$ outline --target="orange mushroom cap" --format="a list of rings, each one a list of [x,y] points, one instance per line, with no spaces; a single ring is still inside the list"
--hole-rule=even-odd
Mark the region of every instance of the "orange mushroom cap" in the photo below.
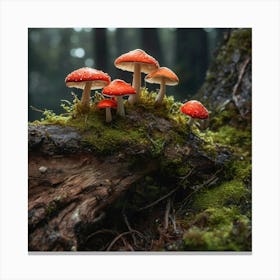
[[[121,96],[133,94],[136,94],[136,92],[134,88],[129,84],[124,81],[119,79],[115,79],[107,86],[103,88],[102,93],[103,95],[112,96]]]
[[[122,55],[116,59],[114,63],[117,68],[127,71],[132,72],[134,72],[134,64],[137,63],[141,64],[141,72],[146,73],[148,73],[158,68],[160,66],[159,65],[158,61],[144,51],[140,49],[136,49],[134,50],[129,52]]]
[[[91,89],[98,89],[102,88],[110,83],[111,79],[110,76],[102,71],[87,67],[83,67],[74,71],[67,75],[66,79],[65,77],[66,86],[70,87],[81,88],[79,89],[84,89],[85,85],[86,82],[91,81],[92,81]]]
[[[101,100],[98,104],[97,107],[101,109],[106,108],[117,108],[117,102],[111,99],[103,99],[105,100]]]
[[[198,101],[194,100],[191,100],[182,105],[180,109],[182,113],[188,115],[193,118],[204,119],[208,118],[209,114],[206,108]]]
[[[161,67],[148,74],[145,78],[146,81],[150,83],[162,84],[161,83],[162,79],[164,79],[166,85],[177,85],[179,81],[179,79],[175,73],[173,71],[166,67]]]

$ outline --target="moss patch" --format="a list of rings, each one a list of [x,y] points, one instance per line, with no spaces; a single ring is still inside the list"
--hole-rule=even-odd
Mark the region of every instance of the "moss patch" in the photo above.
[[[205,190],[198,194],[193,204],[193,207],[200,210],[209,208],[210,207],[219,207],[231,204],[234,205],[238,205],[243,197],[244,199],[248,193],[248,189],[246,189],[242,181],[236,179],[228,182],[225,182],[218,186],[211,189]]]
[[[228,208],[224,207],[222,208],[210,208],[196,216],[192,226],[185,232],[183,238],[186,250],[223,251],[246,251],[251,250],[251,229],[249,217],[241,214],[236,208]]]
[[[74,127],[82,132],[84,142],[91,146],[93,150],[99,153],[104,154],[112,153],[123,147],[131,145],[140,147],[142,146],[149,147],[152,156],[156,157],[161,155],[166,144],[171,143],[182,144],[186,133],[188,132],[188,128],[186,124],[187,120],[180,112],[181,103],[175,102],[173,96],[165,97],[162,104],[155,106],[156,93],[150,92],[144,87],[141,92],[139,104],[133,106],[124,101],[127,116],[123,118],[117,115],[112,109],[113,121],[109,124],[105,122],[105,111],[97,108],[97,103],[103,98],[100,93],[96,92],[94,100],[90,103],[90,107],[86,112],[82,109],[80,100],[75,95],[72,103],[64,99],[61,105],[65,112],[64,114],[57,115],[53,112],[49,110],[44,111],[43,118],[39,121],[34,121],[32,125],[58,125]],[[167,133],[168,128],[163,127],[170,124],[163,123],[158,126],[156,118],[162,118],[171,123],[173,129]],[[151,127],[151,123],[155,123],[155,128]]]

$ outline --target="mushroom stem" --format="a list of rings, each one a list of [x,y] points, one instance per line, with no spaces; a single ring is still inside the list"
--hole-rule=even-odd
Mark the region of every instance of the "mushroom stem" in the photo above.
[[[134,103],[138,102],[140,94],[141,80],[141,65],[139,63],[135,63],[134,66],[134,70],[132,86],[136,91],[136,94],[130,95],[128,99],[128,101],[130,104],[134,104]]]
[[[117,114],[124,117],[125,116],[125,112],[124,107],[123,100],[122,96],[117,96]]]
[[[209,126],[209,118],[205,119],[203,119],[199,120],[200,127],[203,131],[204,130]]]
[[[192,126],[194,122],[194,119],[191,117],[189,117],[189,119],[187,123],[189,126]]]
[[[83,107],[89,107],[90,103],[90,94],[92,83],[90,80],[88,83],[87,81],[83,91],[81,102]]]
[[[160,89],[155,101],[156,104],[161,104],[165,95],[166,91],[166,84],[165,79],[162,79],[160,86]]]
[[[106,122],[108,123],[112,121],[112,118],[111,109],[112,108],[108,107],[106,109]]]

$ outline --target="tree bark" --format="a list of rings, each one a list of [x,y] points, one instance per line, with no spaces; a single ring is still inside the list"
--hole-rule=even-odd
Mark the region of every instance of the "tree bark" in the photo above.
[[[219,115],[224,111],[231,112],[231,119],[228,120],[231,125],[237,126],[241,123],[246,126],[251,126],[252,87],[252,65],[251,52],[252,38],[251,29],[234,29],[228,36],[227,40],[220,47],[215,58],[208,69],[205,81],[201,88],[198,92],[195,97],[203,102],[211,112],[211,116],[212,118]]]

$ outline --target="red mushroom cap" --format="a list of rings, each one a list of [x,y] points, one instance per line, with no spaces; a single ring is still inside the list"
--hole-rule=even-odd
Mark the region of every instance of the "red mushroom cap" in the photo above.
[[[119,79],[116,79],[113,81],[107,86],[103,88],[102,93],[103,95],[112,96],[121,96],[133,94],[136,94],[136,92],[134,88],[129,84],[124,81]]]
[[[101,109],[104,108],[117,108],[117,102],[111,99],[103,99],[105,100],[101,100],[98,104],[97,107]]]
[[[84,67],[76,70],[67,75],[65,79],[66,84],[68,87],[72,87],[84,89],[86,81],[87,82],[92,80],[92,84],[91,89],[98,89],[102,88],[110,83],[111,79],[109,75],[100,70],[93,69],[88,67]]]
[[[162,79],[164,79],[166,85],[177,85],[179,81],[179,79],[175,73],[173,71],[166,67],[160,67],[147,75],[145,78],[146,81],[150,83],[162,84],[161,83]]]
[[[134,64],[137,63],[141,64],[141,72],[146,73],[148,73],[160,67],[158,61],[144,51],[140,49],[136,49],[134,50],[129,52],[122,55],[116,59],[114,63],[117,68],[127,71],[132,72],[134,72]]]
[[[209,114],[206,108],[198,101],[194,100],[190,100],[181,106],[181,112],[193,118],[204,119],[208,118]]]

